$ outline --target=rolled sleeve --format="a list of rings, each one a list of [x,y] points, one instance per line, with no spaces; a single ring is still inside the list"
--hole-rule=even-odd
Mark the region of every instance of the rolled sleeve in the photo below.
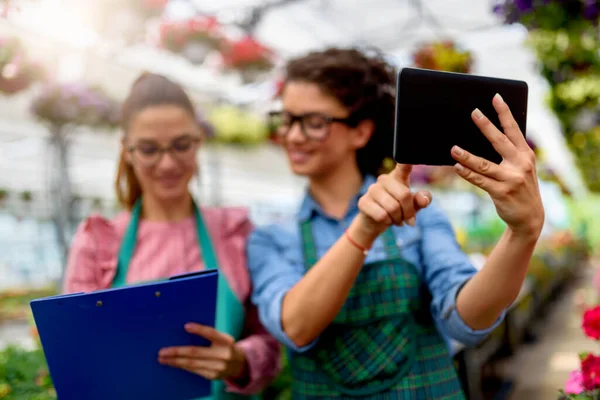
[[[248,265],[253,287],[252,301],[258,309],[260,321],[270,334],[289,349],[296,352],[306,352],[316,345],[318,338],[304,346],[300,347],[295,344],[284,331],[282,325],[282,303],[287,292],[303,277],[303,270],[295,267],[293,263],[286,261],[283,252],[287,248],[283,242],[288,235],[285,231],[277,232],[275,226],[255,230],[250,236],[247,243],[247,249]]]
[[[456,299],[460,289],[478,272],[467,256],[458,245],[450,222],[442,210],[434,204],[421,211],[417,219],[422,233],[422,257],[424,265],[424,276],[432,296],[431,311],[440,328],[447,336],[468,346],[474,346],[487,337],[504,319],[506,310],[491,327],[481,330],[474,330],[466,324],[456,309]]]
[[[467,346],[475,346],[483,340],[501,324],[505,317],[506,311],[505,309],[500,317],[495,321],[493,325],[488,328],[479,330],[474,330],[466,324],[456,309],[456,300],[458,293],[468,280],[454,287],[446,297],[443,306],[441,316],[441,324],[448,335],[453,339]]]

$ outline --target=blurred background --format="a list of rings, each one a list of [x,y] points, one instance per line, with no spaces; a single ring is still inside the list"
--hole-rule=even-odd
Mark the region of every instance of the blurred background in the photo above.
[[[0,399],[52,399],[54,395],[34,331],[30,332],[29,299],[59,292],[67,249],[78,223],[93,212],[110,217],[120,211],[113,192],[119,147],[119,106],[136,77],[143,71],[159,72],[182,84],[195,101],[199,117],[210,133],[210,139],[198,156],[202,177],[190,188],[205,205],[236,205],[249,207],[255,224],[265,224],[294,214],[304,189],[304,180],[292,175],[266,121],[267,112],[277,110],[283,63],[291,57],[330,45],[376,47],[398,68],[409,66],[524,80],[529,86],[527,136],[538,157],[539,178],[548,219],[523,289],[504,324],[480,347],[469,351],[457,343],[454,356],[470,399],[555,399],[571,371],[579,369],[579,353],[596,346],[580,330],[582,311],[597,304],[598,287],[594,284],[600,240],[600,71],[599,3],[595,1],[345,0],[0,0],[0,350]],[[447,210],[462,246],[480,267],[504,228],[487,196],[456,178],[451,169],[418,167],[413,175],[414,184],[429,187]],[[286,398],[286,374],[263,397]]]

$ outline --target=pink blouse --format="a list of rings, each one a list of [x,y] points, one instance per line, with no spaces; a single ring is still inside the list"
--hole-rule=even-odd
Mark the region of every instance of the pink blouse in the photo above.
[[[232,289],[246,309],[245,337],[237,343],[245,352],[249,370],[249,381],[243,388],[234,382],[226,381],[228,391],[245,395],[257,393],[272,381],[279,371],[280,348],[278,342],[268,334],[259,321],[257,311],[250,301],[251,284],[246,264],[245,242],[252,229],[246,210],[239,208],[202,208],[203,217],[211,236],[221,271],[227,279]],[[198,242],[194,216],[183,221],[175,223],[140,220],[135,252],[128,269],[127,282],[132,283],[157,279],[204,269]],[[71,245],[64,287],[64,293],[87,292],[109,288],[115,275],[119,248],[130,218],[130,213],[123,212],[110,221],[98,215],[87,218],[79,227]]]

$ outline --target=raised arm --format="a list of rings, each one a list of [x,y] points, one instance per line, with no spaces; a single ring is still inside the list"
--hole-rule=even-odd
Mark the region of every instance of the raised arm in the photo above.
[[[472,113],[472,119],[504,159],[500,164],[495,164],[455,147],[452,154],[457,161],[456,169],[461,177],[484,190],[489,194],[494,203],[499,216],[507,223],[507,228],[482,269],[463,288],[458,295],[457,302],[458,311],[466,323],[474,329],[489,327],[498,317],[517,297],[526,274],[530,260],[544,223],[544,210],[538,185],[535,155],[527,143],[512,115],[508,106],[498,94],[493,98],[493,104],[498,114],[504,133],[500,132],[478,109]]]

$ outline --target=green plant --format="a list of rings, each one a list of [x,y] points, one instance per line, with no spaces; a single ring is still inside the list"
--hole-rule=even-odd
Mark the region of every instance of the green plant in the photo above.
[[[30,191],[23,191],[21,194],[21,200],[24,202],[31,202],[33,198],[32,192]]]
[[[8,190],[4,189],[0,189],[0,202],[4,200],[8,197]]]
[[[11,346],[0,352],[0,399],[7,400],[53,400],[57,399],[46,364],[46,361],[42,350],[29,351],[18,347]]]
[[[103,204],[103,200],[100,198],[94,198],[92,202],[92,207],[95,209],[101,209]]]

